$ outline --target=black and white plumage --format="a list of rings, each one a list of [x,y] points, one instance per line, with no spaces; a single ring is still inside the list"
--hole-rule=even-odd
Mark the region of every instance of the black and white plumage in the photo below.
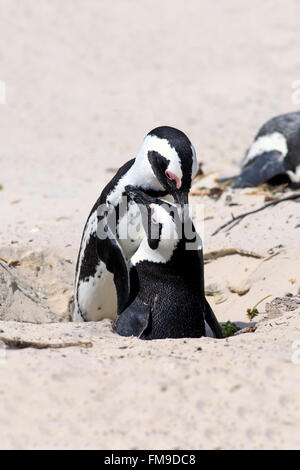
[[[138,248],[141,241],[141,233],[136,230],[140,223],[140,213],[135,203],[124,198],[126,185],[132,185],[141,189],[151,195],[159,197],[171,197],[174,201],[182,206],[188,202],[188,194],[192,180],[197,170],[197,162],[194,148],[186,135],[182,132],[172,127],[162,126],[151,131],[146,137],[135,159],[128,161],[117,173],[104,189],[92,209],[85,226],[83,234],[76,268],[75,293],[73,317],[73,321],[96,321],[106,318],[115,318],[118,311],[122,311],[123,305],[122,298],[126,298],[126,272],[123,272],[124,262],[128,261]],[[125,294],[119,295],[117,304],[116,289]],[[102,237],[98,234],[107,232],[110,237]]]
[[[258,186],[266,182],[272,181],[276,182],[281,177],[287,177],[285,178],[297,187],[300,183],[300,112],[293,112],[275,117],[264,124],[257,134],[242,163],[241,173],[234,177],[218,180],[222,182],[233,179],[235,188],[244,187]]]
[[[206,335],[206,321],[215,337],[222,338],[222,333],[220,327],[205,297],[204,288],[204,268],[202,246],[201,240],[188,216],[183,219],[176,207],[158,199],[151,198],[139,190],[133,187],[126,187],[128,193],[140,208],[145,235],[138,249],[131,259],[129,279],[128,306],[118,316],[116,324],[116,331],[122,336],[136,336],[146,340],[169,338],[200,337]]]

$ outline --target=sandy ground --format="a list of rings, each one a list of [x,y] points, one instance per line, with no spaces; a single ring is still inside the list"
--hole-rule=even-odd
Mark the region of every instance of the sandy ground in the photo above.
[[[91,349],[77,346],[60,349],[26,349],[0,348],[0,448],[103,448],[107,449],[242,448],[300,448],[300,365],[295,341],[300,340],[300,307],[297,295],[300,289],[299,202],[289,201],[246,218],[231,230],[212,235],[215,229],[234,215],[261,206],[269,192],[246,190],[226,190],[217,201],[207,196],[191,196],[197,226],[203,237],[206,257],[206,284],[208,297],[220,321],[234,321],[242,328],[257,323],[256,331],[220,341],[210,339],[143,342],[116,336],[109,321],[80,325],[68,323],[68,302],[73,291],[74,269],[83,225],[93,202],[116,168],[135,154],[145,134],[157,125],[170,124],[187,132],[195,146],[205,173],[215,172],[195,184],[195,188],[213,187],[216,175],[233,173],[260,125],[271,116],[298,108],[292,101],[292,83],[300,78],[299,29],[300,5],[297,0],[252,2],[250,6],[236,0],[219,1],[133,0],[63,2],[0,0],[1,10],[0,79],[6,82],[7,103],[0,106],[0,198],[1,210],[0,243],[0,338],[34,341],[49,345],[81,341],[93,343]],[[259,315],[250,322],[246,310],[257,306]],[[236,253],[225,257],[226,249]]]

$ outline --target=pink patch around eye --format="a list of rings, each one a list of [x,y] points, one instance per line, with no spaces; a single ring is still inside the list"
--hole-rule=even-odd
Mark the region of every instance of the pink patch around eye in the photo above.
[[[177,176],[168,170],[165,171],[166,175],[170,180],[174,180],[176,182],[176,186],[178,190],[181,186],[181,182]]]

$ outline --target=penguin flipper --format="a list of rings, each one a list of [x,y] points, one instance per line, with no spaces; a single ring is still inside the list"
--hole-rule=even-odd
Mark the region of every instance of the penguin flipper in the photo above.
[[[240,176],[238,175],[234,176],[221,178],[218,178],[217,180],[219,184],[222,184],[230,182],[234,183],[237,179]]]
[[[222,330],[218,321],[213,311],[206,298],[205,299],[205,304],[204,309],[205,307],[204,317],[206,322],[212,331],[215,337],[219,339],[223,338]]]
[[[234,188],[255,187],[267,182],[276,176],[281,175],[286,173],[287,169],[284,164],[284,159],[282,153],[278,151],[268,151],[270,152],[265,152],[260,155],[256,157],[245,166],[242,170],[239,176],[235,178],[235,183]]]
[[[135,336],[140,337],[148,327],[150,316],[150,306],[143,302],[137,297],[130,306],[127,307],[118,317],[116,323],[116,329],[117,333],[123,336]]]
[[[232,188],[257,187],[270,180],[276,176],[285,174],[287,172],[287,168],[285,167],[282,153],[278,151],[271,151],[269,152],[265,152],[251,160],[247,165],[243,167],[241,173],[235,176],[223,178],[218,178],[218,182],[222,184],[230,181],[234,183]]]
[[[115,286],[116,287],[118,308],[118,314],[122,312],[126,307],[128,305],[130,292],[130,281],[128,268],[124,254],[121,247],[109,226],[107,218],[108,211],[104,208],[98,210],[97,242],[97,252],[99,257],[105,264],[108,271],[113,273]]]

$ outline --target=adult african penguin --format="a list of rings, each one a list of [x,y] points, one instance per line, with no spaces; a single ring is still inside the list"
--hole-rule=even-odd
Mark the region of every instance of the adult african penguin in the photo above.
[[[158,197],[168,197],[182,207],[188,203],[188,193],[190,189],[192,180],[197,171],[197,163],[195,150],[187,136],[179,130],[168,126],[163,126],[154,129],[146,136],[140,149],[135,158],[124,164],[104,189],[92,209],[87,220],[83,233],[77,262],[76,273],[73,317],[73,321],[96,321],[106,318],[115,318],[118,311],[122,311],[123,305],[122,297],[127,298],[126,285],[124,281],[126,274],[123,261],[127,262],[138,248],[141,241],[141,233],[137,230],[140,225],[140,212],[133,201],[128,201],[124,189],[126,185],[132,185],[143,190],[150,195]],[[116,289],[124,294],[118,296],[118,305],[117,302]]]
[[[243,161],[240,174],[234,177],[219,179],[220,183],[230,180],[235,180],[234,188],[254,186],[258,186],[266,182],[282,182],[285,178],[296,187],[300,185],[300,111],[277,116],[270,120],[263,125],[256,136],[251,146],[248,150]]]
[[[122,336],[136,336],[146,340],[168,338],[200,337],[206,335],[206,312],[210,309],[209,325],[215,337],[222,338],[222,333],[219,325],[205,297],[204,288],[204,266],[201,240],[188,216],[183,219],[178,212],[176,207],[159,199],[150,197],[138,189],[130,186],[126,188],[129,196],[139,205],[145,235],[138,249],[130,260],[128,304],[124,311],[119,314],[116,323],[116,331]]]

